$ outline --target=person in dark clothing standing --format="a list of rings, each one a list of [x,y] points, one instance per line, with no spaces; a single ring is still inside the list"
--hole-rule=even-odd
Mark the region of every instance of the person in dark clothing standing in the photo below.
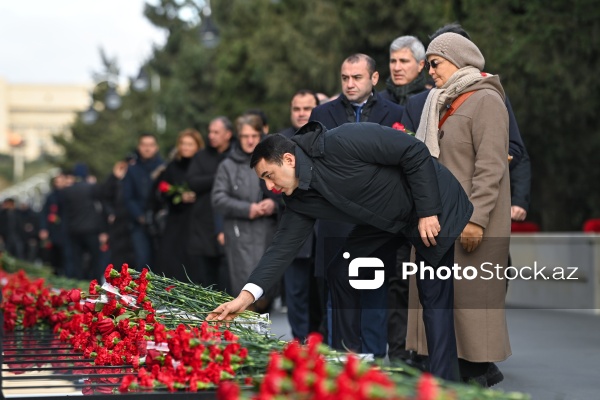
[[[320,297],[317,280],[315,276],[314,257],[315,238],[313,233],[308,238],[292,263],[286,270],[284,275],[285,295],[285,301],[287,308],[287,317],[292,331],[292,335],[301,342],[305,340],[309,333],[320,329],[323,311],[320,304],[324,302]],[[319,105],[318,97],[314,92],[307,90],[300,90],[293,95],[291,102],[290,115],[291,126],[279,133],[290,139],[303,125],[308,122],[313,109]]]
[[[220,116],[213,119],[209,124],[208,145],[194,156],[187,171],[187,181],[191,190],[195,192],[196,198],[191,217],[191,231],[188,243],[188,252],[191,258],[188,272],[195,282],[207,286],[214,285],[218,289],[224,291],[228,288],[228,275],[224,262],[223,248],[217,239],[217,231],[215,227],[215,215],[212,208],[211,199],[211,193],[216,172],[221,161],[227,157],[234,139],[232,122],[226,117]]]
[[[66,264],[69,259],[67,245],[68,245],[64,207],[60,206],[59,191],[66,187],[66,178],[64,174],[60,173],[51,180],[52,190],[46,197],[40,216],[40,226],[39,237],[46,256],[44,260],[53,266],[56,275],[64,275],[67,269]]]
[[[6,198],[2,203],[2,208],[0,211],[0,243],[8,253],[17,258],[23,259],[25,255],[25,246],[22,217],[20,213],[16,208],[16,204],[14,198]]]
[[[514,158],[509,164],[511,195],[511,220],[516,221],[522,221],[526,219],[530,204],[531,172],[531,167],[529,155],[524,144],[521,150],[521,158],[516,162]],[[509,133],[512,132],[516,136],[521,137],[519,128],[510,102],[507,97],[506,102],[509,118]]]
[[[373,90],[379,78],[375,62],[370,56],[363,54],[356,54],[348,57],[343,63],[341,69],[341,76],[342,94],[335,99],[313,109],[309,120],[320,122],[330,129],[349,122],[372,122],[391,127],[395,122],[400,122],[403,114],[403,107],[387,100]]]
[[[134,268],[139,270],[146,266],[152,266],[153,251],[150,237],[147,230],[147,225],[146,212],[152,185],[152,181],[151,174],[162,162],[156,137],[152,134],[146,133],[139,136],[137,149],[138,157],[135,164],[129,167],[122,184],[123,192],[123,198],[130,217],[130,226],[131,236],[136,258]]]
[[[389,51],[390,56],[389,63],[390,76],[386,81],[386,89],[378,93],[383,97],[393,102],[404,106],[408,101],[409,97],[428,90],[426,75],[423,70],[425,65],[425,49],[422,43],[414,36],[402,36],[397,38],[391,43]],[[401,360],[407,362],[412,361],[411,353],[405,349],[408,319],[409,287],[409,280],[401,278],[402,263],[410,261],[411,246],[408,242],[406,245],[398,249],[395,272],[389,280],[388,297],[388,356],[391,361]]]
[[[24,244],[24,260],[31,262],[35,262],[38,258],[39,254],[39,222],[40,218],[39,213],[33,210],[27,202],[21,202],[18,210],[21,215]]]
[[[198,151],[204,148],[204,141],[199,132],[194,129],[186,129],[179,133],[177,140],[176,153],[173,160],[168,163],[165,169],[158,177],[158,195],[165,204],[168,210],[165,227],[158,250],[156,263],[153,272],[187,282],[191,264],[189,260],[188,243],[190,239],[191,219],[192,212],[197,195],[188,187],[186,175],[193,157]]]
[[[310,121],[317,121],[323,124],[328,130],[350,122],[371,122],[390,127],[402,119],[403,107],[387,100],[373,90],[379,78],[375,62],[370,56],[363,54],[350,55],[341,65],[341,79],[342,93],[337,99],[314,108],[310,117]],[[356,351],[373,354],[377,357],[385,357],[387,346],[387,332],[382,327],[387,326],[387,285],[364,294],[361,305],[364,310],[361,335],[363,346]],[[336,253],[345,238],[353,228],[352,224],[335,221],[329,221],[324,220],[318,222],[315,260],[316,275],[326,277],[325,267]],[[391,265],[394,260],[386,260],[386,264]],[[329,323],[333,320],[328,317]]]
[[[107,230],[106,222],[103,218],[103,214],[100,202],[104,200],[107,186],[111,185],[110,180],[121,179],[125,173],[124,169],[115,166],[113,172],[103,184],[90,183],[86,181],[87,175],[87,165],[79,163],[74,167],[72,178],[74,182],[59,192],[60,204],[64,207],[65,213],[67,235],[69,243],[70,259],[66,273],[67,277],[78,279],[102,279],[104,266],[100,263],[100,248],[99,235]],[[84,253],[89,254],[89,262],[87,270],[84,264]]]
[[[274,239],[237,298],[219,306],[208,316],[208,320],[230,320],[260,297],[264,291],[277,281],[310,233],[318,217],[354,223],[355,227],[328,267],[328,271],[336,271],[343,279],[335,280],[336,290],[331,292],[334,310],[339,312],[358,307],[362,290],[354,289],[349,281],[349,268],[357,258],[372,257],[382,248],[392,252],[407,239],[416,247],[417,261],[436,268],[453,264],[454,242],[470,218],[473,207],[460,184],[447,169],[433,159],[425,145],[409,135],[403,135],[392,129],[371,123],[347,124],[329,131],[320,123],[312,122],[303,127],[291,140],[279,135],[268,136],[254,151],[251,164],[258,176],[265,180],[268,189],[283,192],[286,207]],[[425,314],[427,339],[431,354],[431,373],[445,379],[458,380],[458,363],[453,318],[453,280],[432,278],[419,280],[419,291]],[[344,328],[352,332],[342,331],[339,338],[351,350],[361,346],[355,332],[360,329],[360,317],[348,320]]]
[[[108,244],[110,256],[108,261],[115,266],[120,267],[123,263],[132,264],[135,260],[135,254],[131,238],[129,214],[124,202],[123,195],[122,180],[118,179],[110,179],[106,187],[105,202],[108,226]],[[129,166],[136,160],[131,154],[123,160],[117,163],[118,167],[126,173]]]

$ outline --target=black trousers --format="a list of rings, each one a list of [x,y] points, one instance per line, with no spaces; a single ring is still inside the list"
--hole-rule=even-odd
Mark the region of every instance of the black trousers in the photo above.
[[[108,266],[102,266],[100,262],[100,246],[98,238],[98,233],[77,233],[69,232],[69,243],[70,253],[66,257],[70,257],[69,268],[66,272],[67,277],[77,279],[96,279],[101,282],[104,270]],[[89,254],[89,264],[87,269],[84,269],[84,253]]]
[[[397,249],[407,242],[406,238],[388,233],[369,226],[357,226],[350,234],[341,250],[327,267],[328,282],[330,286],[333,312],[332,331],[332,348],[352,350],[361,348],[360,337],[361,297],[363,291],[351,287],[349,279],[358,279],[349,277],[349,262],[357,257],[376,257],[387,252],[394,254]],[[458,360],[454,327],[453,304],[454,295],[452,279],[443,280],[435,279],[417,279],[420,301],[423,307],[423,316],[430,359],[430,372],[443,379],[459,381]],[[452,246],[437,265],[432,265],[417,252],[416,259],[417,265],[422,262],[435,268],[442,266],[452,266],[454,262],[454,247]],[[395,268],[395,264],[388,267],[387,275],[390,276],[390,269]],[[382,325],[381,330],[387,331],[387,327]],[[344,258],[344,253],[349,253],[349,258]]]
[[[410,255],[412,246],[407,242],[397,250],[396,265],[394,270],[388,280],[389,283],[388,296],[388,356],[391,361],[396,360],[406,360],[410,353],[405,349],[407,332],[409,297],[409,279],[402,279],[402,262],[410,262]]]
[[[302,343],[304,342],[308,334],[319,329],[321,314],[320,302],[316,278],[314,275],[314,262],[312,258],[296,258],[286,270],[284,276],[284,294],[288,320],[292,331],[292,335]]]

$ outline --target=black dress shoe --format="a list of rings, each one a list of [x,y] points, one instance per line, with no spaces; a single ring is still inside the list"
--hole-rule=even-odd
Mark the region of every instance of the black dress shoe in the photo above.
[[[429,372],[429,357],[427,356],[418,355],[416,352],[412,352],[411,358],[407,360],[406,361],[407,364],[412,367],[420,370],[423,372]]]
[[[398,350],[393,352],[388,352],[388,357],[390,362],[398,362],[398,361],[406,363],[407,361],[411,359],[412,355],[411,354],[412,352],[408,350]]]
[[[503,381],[504,377],[502,373],[496,365],[495,363],[491,362],[490,363],[490,364],[484,376],[485,376],[487,387],[491,387]]]

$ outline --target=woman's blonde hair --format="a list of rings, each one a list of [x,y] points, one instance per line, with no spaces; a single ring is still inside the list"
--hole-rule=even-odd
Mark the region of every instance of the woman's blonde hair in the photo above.
[[[187,128],[180,132],[178,135],[176,143],[177,145],[176,147],[177,149],[175,157],[179,159],[181,156],[178,150],[178,146],[181,140],[185,137],[189,137],[193,139],[196,143],[198,147],[198,150],[202,150],[205,146],[204,140],[201,134],[196,130],[192,128]]]

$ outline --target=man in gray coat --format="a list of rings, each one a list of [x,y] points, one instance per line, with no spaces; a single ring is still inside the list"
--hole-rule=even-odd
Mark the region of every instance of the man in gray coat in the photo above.
[[[368,257],[384,247],[392,251],[408,240],[416,247],[417,261],[436,268],[453,265],[454,242],[470,218],[473,208],[461,186],[448,170],[433,159],[425,146],[410,135],[401,134],[396,130],[371,123],[345,124],[328,132],[321,123],[313,122],[306,125],[290,140],[280,135],[269,136],[257,146],[252,156],[251,165],[272,191],[283,192],[286,208],[273,240],[237,298],[218,307],[208,316],[209,320],[230,320],[260,297],[262,293],[279,279],[313,228],[316,219],[329,219],[357,224],[343,247],[328,266],[328,273],[349,274],[349,265],[358,258]],[[430,356],[431,373],[445,379],[458,380],[457,352],[453,321],[453,280],[434,279],[418,280],[419,296],[422,304]],[[334,316],[359,307],[361,291],[349,283],[342,285],[343,279],[336,279],[340,283],[335,292],[353,300],[341,305],[335,295],[332,299]],[[346,322],[347,338],[352,339],[360,328],[360,321],[355,318]],[[350,350],[361,343],[346,342]]]

